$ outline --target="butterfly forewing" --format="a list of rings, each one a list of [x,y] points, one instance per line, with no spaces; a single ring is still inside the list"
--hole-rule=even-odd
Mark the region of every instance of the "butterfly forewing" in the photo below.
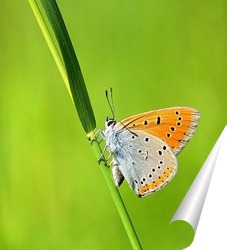
[[[193,135],[197,127],[200,116],[199,111],[193,108],[185,107],[173,107],[171,108],[161,109],[159,110],[147,112],[132,116],[125,119],[121,121],[121,124],[131,131],[143,131],[147,133],[155,136],[161,139],[166,142],[176,155],[178,154],[186,145]]]

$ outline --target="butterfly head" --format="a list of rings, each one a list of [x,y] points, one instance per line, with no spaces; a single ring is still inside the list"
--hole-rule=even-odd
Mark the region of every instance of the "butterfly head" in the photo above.
[[[113,128],[115,126],[116,122],[117,121],[113,118],[111,118],[107,117],[105,123],[106,130],[108,128]]]

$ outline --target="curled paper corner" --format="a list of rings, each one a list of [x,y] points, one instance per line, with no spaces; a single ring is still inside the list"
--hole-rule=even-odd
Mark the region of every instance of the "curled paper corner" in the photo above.
[[[198,250],[203,249],[211,249],[212,244],[216,250],[218,246],[227,248],[227,243],[224,242],[225,238],[220,236],[222,231],[226,227],[227,217],[226,213],[227,209],[227,202],[225,201],[227,186],[226,182],[227,170],[226,164],[227,160],[227,125],[225,127],[202,167],[180,205],[177,210],[170,223],[181,220],[181,221],[185,221],[191,225],[195,234],[193,244],[186,249],[190,250],[194,249]],[[224,213],[220,214],[220,208],[224,208],[225,206],[225,210],[221,209]],[[214,234],[219,238],[215,240]],[[213,224],[210,224],[212,218]],[[218,225],[213,226],[214,223]],[[208,237],[208,230],[210,235]],[[218,215],[220,219],[217,219]]]

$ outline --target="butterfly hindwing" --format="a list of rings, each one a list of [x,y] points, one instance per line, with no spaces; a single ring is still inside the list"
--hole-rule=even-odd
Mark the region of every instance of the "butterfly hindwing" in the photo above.
[[[142,131],[136,131],[134,134],[127,130],[119,134],[118,140],[122,142],[120,152],[117,151],[113,158],[117,161],[119,169],[129,185],[139,197],[143,197],[149,194],[157,191],[164,187],[174,176],[177,170],[177,160],[175,155],[169,146],[163,141],[155,136],[146,133]]]

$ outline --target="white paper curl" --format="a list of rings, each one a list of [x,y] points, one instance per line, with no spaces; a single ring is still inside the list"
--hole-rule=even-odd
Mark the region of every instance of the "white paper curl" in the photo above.
[[[196,234],[192,245],[186,249],[191,250],[196,249],[200,250],[211,249],[227,249],[227,243],[225,239],[226,236],[222,237],[221,236],[224,231],[221,227],[221,225],[227,225],[227,194],[226,196],[227,188],[227,126],[226,126],[216,143],[201,169],[183,200],[172,219],[171,222],[178,220],[183,220],[189,223],[193,228]],[[215,222],[215,226],[211,224]],[[214,245],[214,248],[210,247]],[[220,246],[220,248],[216,247]]]

